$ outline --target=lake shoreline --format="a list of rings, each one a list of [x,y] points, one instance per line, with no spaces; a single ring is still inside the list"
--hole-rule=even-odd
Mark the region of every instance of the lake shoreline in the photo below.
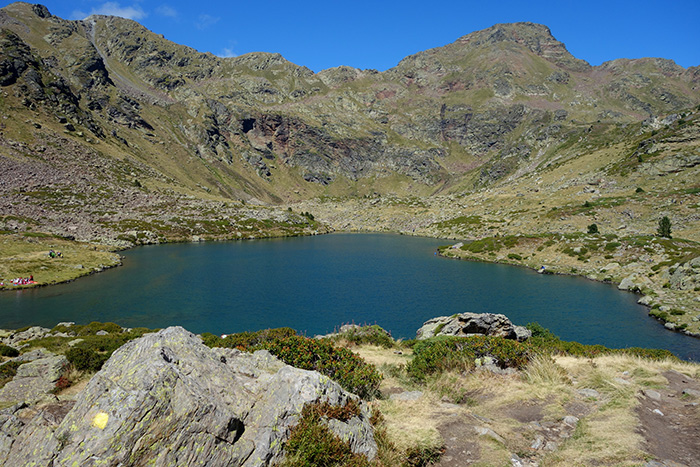
[[[197,240],[189,239],[165,239],[165,241],[157,240],[152,242],[148,241],[138,244],[133,244],[130,246],[116,245],[98,242],[93,242],[87,243],[64,239],[66,241],[78,245],[99,247],[116,254],[119,252],[132,250],[142,246],[148,246],[176,244],[215,242],[232,242],[299,237],[301,236],[308,237],[320,235],[327,235],[335,232],[332,231],[292,235],[274,235],[257,237],[251,236],[243,238],[235,236],[223,238],[209,238],[197,236]],[[6,291],[28,290],[73,282],[73,281],[106,271],[123,265],[122,261],[123,257],[119,255],[120,259],[119,263],[107,264],[88,265],[82,268],[76,269],[76,271],[86,270],[69,278],[53,281],[44,281],[31,284],[16,285],[6,283],[0,286],[0,294]],[[51,249],[46,245],[47,253]],[[2,279],[8,281],[11,279]]]
[[[409,232],[395,232],[391,231],[375,232],[364,230],[334,230],[330,228],[325,232],[306,235],[291,235],[268,236],[252,238],[206,238],[198,237],[198,241],[179,239],[149,243],[142,245],[134,245],[129,247],[101,246],[109,249],[113,252],[133,250],[136,246],[155,245],[162,245],[184,243],[230,242],[230,241],[274,239],[336,234],[384,234],[440,240],[455,241],[451,239]],[[102,272],[106,270],[115,268],[123,265],[122,256],[118,255],[120,259],[119,263],[107,265],[101,264],[96,267],[86,267],[74,276],[60,281],[34,284],[29,286],[18,286],[6,285],[0,289],[0,294],[4,291],[32,289],[67,283]],[[463,259],[490,264],[497,264],[523,267],[534,271],[538,270],[538,267],[502,258],[489,258],[472,255],[465,257],[457,257],[445,253],[449,247],[445,246],[436,250],[438,255],[443,258],[456,259]],[[547,274],[554,274],[585,278],[595,282],[611,285],[619,285],[619,281],[602,280],[589,274],[565,271],[566,264],[558,264],[550,259]],[[671,330],[695,338],[700,338],[700,333],[695,333],[690,330],[670,328],[663,319],[652,313],[653,309],[650,303],[644,303],[641,298],[638,303],[646,308],[647,314],[655,318],[657,322],[662,324],[666,330]],[[627,290],[643,297],[639,290]]]
[[[455,260],[480,262],[487,264],[498,264],[522,268],[537,272],[540,270],[538,268],[522,264],[500,260],[489,260],[476,257],[457,257],[443,254],[439,249],[437,255],[443,258]],[[671,329],[665,326],[666,321],[663,320],[651,313],[652,307],[647,304],[641,303],[638,299],[637,303],[643,306],[649,311],[648,315],[653,318],[663,326],[666,330],[671,331],[695,338],[700,340],[700,333],[693,333],[687,330]],[[541,274],[552,275],[557,275],[577,277],[603,284],[615,286],[615,282],[601,280],[585,275],[558,271],[546,270]],[[619,291],[631,293],[637,296],[643,297],[644,295],[636,291],[630,290],[624,290],[618,289]]]

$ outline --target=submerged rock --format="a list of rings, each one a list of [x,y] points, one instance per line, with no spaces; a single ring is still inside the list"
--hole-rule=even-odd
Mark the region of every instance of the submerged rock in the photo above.
[[[5,456],[0,457],[0,466],[22,465],[29,458],[38,466],[61,465],[158,465],[259,466],[279,461],[283,456],[283,447],[305,404],[316,402],[345,405],[351,398],[359,403],[361,413],[345,422],[334,420],[327,424],[337,434],[350,441],[353,451],[373,458],[377,449],[367,407],[358,397],[345,391],[336,383],[316,372],[301,370],[284,364],[267,352],[245,353],[229,349],[209,349],[198,337],[179,327],[171,327],[130,342],[115,352],[102,369],[90,381],[67,413],[48,421],[42,411],[25,423],[13,413],[0,414],[0,438],[14,440],[4,444]]]
[[[416,338],[420,340],[429,338],[440,335],[467,337],[473,335],[481,335],[500,336],[505,338],[523,341],[531,337],[531,331],[522,326],[515,326],[505,315],[501,314],[484,313],[480,314],[468,312],[451,316],[438,317],[427,320],[417,332]]]

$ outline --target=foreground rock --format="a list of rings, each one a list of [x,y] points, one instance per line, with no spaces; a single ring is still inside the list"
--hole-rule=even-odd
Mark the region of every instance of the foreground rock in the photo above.
[[[6,405],[19,403],[34,404],[45,399],[50,395],[68,362],[65,356],[49,354],[29,362],[25,363],[18,367],[16,376],[9,382],[5,386],[0,389],[0,404]]]
[[[440,335],[465,337],[475,335],[483,335],[498,336],[519,341],[523,341],[527,339],[531,336],[531,332],[523,326],[515,326],[505,315],[501,314],[484,313],[480,314],[467,312],[450,316],[437,317],[426,321],[423,325],[417,332],[416,338],[420,340],[426,339]]]
[[[0,413],[0,465],[23,465],[28,458],[37,466],[64,465],[159,465],[260,466],[279,461],[283,455],[282,448],[305,403],[324,402],[344,406],[351,398],[360,402],[361,414],[345,422],[334,420],[329,425],[334,432],[350,442],[353,450],[374,457],[376,448],[367,407],[355,396],[320,374],[287,366],[265,351],[249,354],[229,349],[209,349],[194,335],[179,327],[172,327],[130,342],[117,351],[81,392],[74,405],[63,403],[43,407],[38,412],[18,406]]]

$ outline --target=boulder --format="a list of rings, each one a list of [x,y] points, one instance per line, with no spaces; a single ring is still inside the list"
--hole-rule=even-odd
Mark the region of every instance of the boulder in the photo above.
[[[66,357],[62,355],[50,355],[43,358],[39,358],[20,365],[17,369],[16,376],[3,387],[0,391],[0,404],[5,405],[19,403],[34,404],[45,399],[54,389],[57,381],[60,377],[68,363]]]
[[[459,336],[465,337],[475,335],[482,335],[499,336],[520,341],[523,341],[531,337],[531,331],[522,326],[515,326],[511,322],[505,315],[501,314],[483,313],[481,314],[468,312],[451,316],[437,317],[427,321],[423,325],[417,332],[416,338],[420,340],[430,338],[438,335]]]
[[[332,405],[343,405],[352,399],[358,403],[361,413],[344,422],[337,420],[327,422],[330,429],[350,442],[353,451],[374,458],[377,449],[366,404],[323,375],[285,365],[267,352],[249,354],[228,349],[210,349],[203,344],[200,338],[179,327],[171,327],[130,342],[116,351],[80,394],[70,410],[50,424],[35,417],[18,429],[14,420],[7,430],[0,423],[0,438],[12,436],[14,440],[0,464],[5,466],[22,465],[30,457],[36,466],[63,465],[168,465],[261,466],[279,462],[283,456],[283,447],[293,426],[299,421],[302,408],[308,403],[326,402]]]
[[[697,264],[697,257],[695,259],[686,263],[679,265],[670,276],[669,280],[671,289],[678,290],[695,290],[700,284],[700,272],[697,265],[693,266],[693,261]]]
[[[33,326],[22,331],[13,333],[8,337],[6,337],[0,340],[3,344],[11,346],[16,347],[18,343],[25,341],[39,339],[45,337],[50,331],[50,329],[45,328],[38,326]]]
[[[618,286],[618,289],[621,290],[635,291],[641,289],[636,283],[637,279],[636,275],[632,274],[632,275],[626,277],[622,280]]]

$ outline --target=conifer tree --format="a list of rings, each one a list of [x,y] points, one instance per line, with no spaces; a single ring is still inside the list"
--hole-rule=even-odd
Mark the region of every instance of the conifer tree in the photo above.
[[[665,215],[664,217],[660,219],[657,231],[657,234],[662,237],[668,238],[672,238],[671,235],[671,223],[670,219]]]

